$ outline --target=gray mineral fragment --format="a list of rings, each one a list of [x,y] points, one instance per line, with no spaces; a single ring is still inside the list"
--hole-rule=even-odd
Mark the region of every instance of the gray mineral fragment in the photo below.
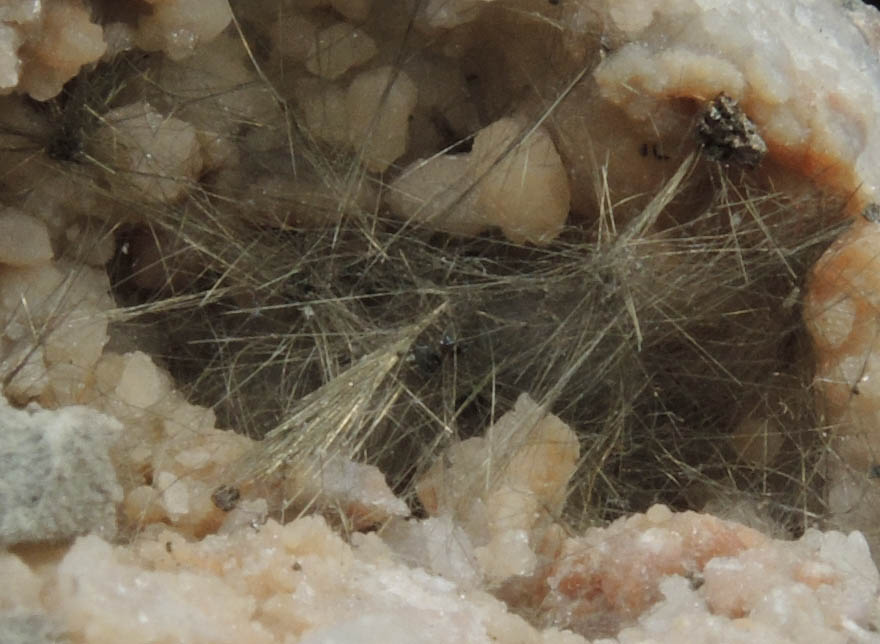
[[[37,613],[27,613],[14,612],[10,613],[0,613],[0,643],[5,644],[60,644],[68,640],[59,634],[55,625],[47,616]]]
[[[697,131],[707,156],[716,161],[741,165],[752,169],[757,167],[768,151],[766,144],[759,134],[755,125],[733,98],[722,93],[705,106],[697,125]]]
[[[87,407],[74,406],[53,410],[43,409],[33,404],[22,410],[12,408],[0,394],[0,547],[16,544],[64,540],[85,533],[96,532],[106,539],[113,538],[116,530],[116,504],[122,499],[122,491],[108,453],[122,426],[118,421]]]

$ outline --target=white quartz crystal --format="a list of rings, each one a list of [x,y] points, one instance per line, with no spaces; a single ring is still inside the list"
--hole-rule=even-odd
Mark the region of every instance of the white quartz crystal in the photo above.
[[[356,151],[363,154],[364,165],[370,170],[383,171],[406,151],[408,139],[408,121],[416,105],[418,89],[405,73],[390,66],[385,66],[360,73],[351,83],[346,93],[345,104],[349,121],[349,139]]]
[[[184,193],[190,181],[194,180],[202,168],[203,160],[197,135],[192,125],[179,119],[161,114],[147,102],[138,102],[111,111],[102,118],[103,124],[96,134],[91,148],[94,155],[116,169],[119,180],[149,198],[172,202]]]
[[[45,263],[52,259],[53,253],[47,227],[42,221],[12,208],[7,208],[0,211],[0,263],[17,266],[24,266]]]
[[[58,567],[58,580],[52,596],[73,640],[99,644],[124,640],[133,644],[179,641],[195,644],[252,642],[256,644],[307,642],[422,642],[455,643],[521,642],[528,644],[554,641],[583,644],[583,638],[549,629],[547,641],[523,620],[506,612],[503,604],[477,591],[466,595],[450,581],[394,562],[376,535],[363,535],[353,549],[320,518],[306,517],[282,526],[271,520],[259,527],[246,526],[226,536],[210,536],[199,542],[189,542],[168,529],[139,539],[131,548],[114,547],[94,536],[78,539]]]
[[[230,6],[227,0],[148,0],[152,10],[142,15],[138,21],[136,37],[137,45],[148,51],[161,50],[174,60],[182,59],[192,54],[196,47],[214,39],[226,28],[232,17]]]
[[[738,101],[767,141],[771,157],[813,179],[842,192],[852,192],[855,209],[879,198],[880,182],[880,60],[840,3],[823,0],[782,0],[777,2],[700,0],[615,0],[607,2],[608,37],[618,44],[594,73],[603,97],[623,107],[635,120],[649,120],[658,103],[683,98],[704,102],[723,92]],[[584,1],[575,4],[581,12],[591,12],[597,3]]]
[[[571,195],[565,167],[548,132],[543,127],[530,131],[526,124],[512,118],[503,118],[480,130],[475,136],[472,153],[459,155],[438,155],[415,162],[405,169],[389,187],[386,201],[398,216],[434,229],[460,235],[474,235],[491,226],[496,226],[513,242],[549,243],[559,234],[569,213]]]
[[[330,79],[334,79],[342,75],[351,68],[365,63],[373,57],[378,51],[374,41],[370,36],[360,29],[354,28],[346,23],[337,23],[316,34],[306,57],[305,64],[307,70],[316,75]]]

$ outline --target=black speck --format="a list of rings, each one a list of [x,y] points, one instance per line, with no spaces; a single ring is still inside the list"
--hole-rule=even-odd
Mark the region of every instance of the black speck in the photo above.
[[[663,153],[662,148],[657,142],[652,145],[652,152],[654,157],[659,160],[668,160],[672,157]]]
[[[214,491],[211,497],[213,504],[222,511],[228,512],[235,508],[240,497],[240,492],[238,488],[226,485],[222,485]]]
[[[704,576],[700,573],[694,573],[687,575],[687,577],[691,590],[697,590],[703,586],[704,582]]]

